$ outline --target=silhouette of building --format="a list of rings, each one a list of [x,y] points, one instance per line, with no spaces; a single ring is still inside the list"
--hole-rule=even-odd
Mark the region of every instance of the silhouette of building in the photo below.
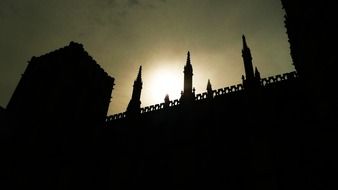
[[[312,102],[314,112],[321,117],[325,117],[330,116],[331,118],[321,119],[324,120],[330,120],[330,122],[335,122],[337,111],[338,102],[337,100],[338,92],[328,90],[337,84],[338,81],[336,76],[338,57],[336,52],[337,48],[336,45],[338,41],[336,37],[338,30],[336,26],[335,12],[336,7],[333,1],[325,1],[320,3],[299,1],[281,0],[286,13],[285,18],[285,24],[289,38],[291,54],[293,63],[303,82],[303,86],[304,90],[308,91],[309,101]]]
[[[181,95],[181,99],[179,100],[183,103],[187,103],[185,104],[191,103],[195,96],[193,86],[193,69],[191,63],[190,56],[190,52],[188,51],[187,55],[187,59],[186,64],[184,68],[184,84],[183,89],[184,89]]]
[[[114,83],[114,79],[107,74],[86,52],[81,44],[72,42],[67,46],[39,57],[34,57],[30,60],[24,73],[7,106],[6,111],[10,125],[13,144],[13,149],[10,153],[14,161],[12,166],[16,176],[11,183],[19,189],[25,187],[41,187],[45,185],[58,184],[54,187],[50,187],[47,189],[62,189],[70,187],[85,187],[89,185],[82,181],[91,179],[91,175],[83,171],[92,171],[93,162],[93,146],[100,127],[104,125]],[[35,171],[28,174],[27,171]]]
[[[111,164],[111,172],[104,176],[110,176],[109,186],[119,189],[124,187],[131,188],[141,187],[167,189],[215,188],[219,187],[233,189],[270,189],[277,184],[272,180],[284,180],[291,184],[303,184],[293,182],[295,176],[289,173],[287,177],[279,177],[278,175],[289,170],[298,175],[303,174],[299,167],[292,164],[292,154],[302,139],[289,134],[299,134],[302,130],[302,126],[295,129],[289,123],[297,124],[303,120],[302,109],[302,102],[303,94],[298,88],[299,82],[297,73],[293,72],[261,79],[258,70],[253,67],[251,52],[243,35],[243,47],[242,51],[245,74],[242,78],[244,83],[220,89],[213,90],[209,79],[207,85],[207,91],[201,94],[194,94],[193,85],[193,69],[189,51],[184,69],[184,82],[182,95],[179,100],[170,100],[167,96],[164,103],[138,109],[139,118],[129,117],[128,112],[109,116],[104,131],[101,144],[107,146],[103,149],[113,148],[118,154],[104,152],[102,156]],[[277,154],[285,154],[283,158],[279,157],[273,158]],[[282,170],[276,166],[285,166]],[[284,138],[288,138],[289,142],[285,142]]]
[[[57,118],[57,122],[54,122],[55,127],[59,129],[63,128],[68,131],[73,130],[74,133],[83,133],[92,134],[95,126],[103,126],[107,112],[114,83],[114,79],[108,76],[103,70],[84,50],[81,44],[71,42],[68,46],[47,54],[40,57],[33,57],[30,61],[24,73],[7,106],[7,113],[15,118],[13,119],[29,126],[43,126],[47,123],[49,123]],[[25,131],[25,127],[21,128],[21,123],[19,123],[19,131],[23,132],[25,137],[32,129]],[[20,117],[20,121],[15,119]]]
[[[0,119],[1,117],[0,122],[4,120],[3,119],[5,116],[5,109],[4,108],[0,106]]]
[[[246,40],[244,35],[242,36],[243,46],[242,55],[244,64],[245,76],[246,77],[242,76],[243,84],[247,89],[253,88],[257,88],[260,84],[260,79],[261,81],[260,74],[257,68],[255,68],[255,74],[254,71],[252,62],[252,58],[250,49],[247,45]]]
[[[0,106],[0,133],[3,135],[0,135],[0,140],[1,140],[7,137],[8,135],[8,130],[9,130],[7,125],[6,124],[6,118],[5,120],[6,116],[6,112],[4,108]]]
[[[336,181],[338,168],[336,162],[338,158],[337,152],[331,151],[337,148],[338,142],[337,136],[338,132],[337,128],[338,124],[337,115],[338,117],[338,93],[334,89],[338,81],[336,74],[338,67],[337,45],[338,40],[336,37],[338,30],[336,26],[336,6],[334,1],[323,1],[319,2],[311,1],[301,1],[281,0],[282,4],[285,10],[285,24],[289,40],[292,60],[299,77],[301,83],[298,87],[307,95],[304,96],[306,108],[304,111],[308,116],[303,123],[309,126],[304,132],[308,138],[304,146],[304,159],[303,166],[307,171],[306,175],[308,187],[303,186],[308,189],[338,189]]]
[[[133,117],[134,117],[140,114],[140,108],[141,104],[140,97],[141,99],[142,81],[141,74],[142,70],[142,66],[140,66],[138,74],[136,79],[134,82],[133,88],[132,97],[129,103],[127,108],[127,112],[128,116]]]
[[[335,76],[337,69],[336,43],[337,39],[333,38],[337,31],[330,26],[334,22],[334,7],[329,3],[318,3],[282,0],[286,15],[286,26],[291,48],[291,54],[297,72],[292,72],[265,78],[261,78],[260,72],[253,65],[251,52],[244,35],[242,36],[243,46],[242,52],[244,71],[241,84],[214,90],[209,79],[204,93],[196,94],[193,85],[193,66],[189,51],[183,72],[184,76],[183,90],[180,99],[170,100],[167,94],[163,103],[141,108],[142,72],[141,66],[134,84],[131,99],[125,112],[106,117],[109,102],[114,80],[106,74],[84,50],[80,44],[72,43],[68,46],[37,58],[32,58],[6,109],[0,109],[0,121],[8,126],[12,139],[6,141],[5,157],[4,178],[15,190],[30,187],[44,187],[48,189],[134,189],[138,188],[159,189],[264,189],[337,189],[337,163],[338,157],[335,152],[337,145],[337,94],[334,90],[337,80]]]

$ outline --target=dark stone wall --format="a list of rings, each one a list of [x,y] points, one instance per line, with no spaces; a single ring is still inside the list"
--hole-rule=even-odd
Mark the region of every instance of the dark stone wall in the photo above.
[[[309,139],[305,136],[311,133],[307,127],[309,123],[304,98],[305,94],[300,90],[298,77],[288,79],[277,76],[272,78],[262,79],[262,86],[249,91],[244,89],[228,93],[222,93],[211,99],[199,99],[189,105],[181,104],[142,113],[136,118],[130,118],[126,117],[109,120],[101,139],[106,151],[102,151],[102,157],[108,163],[104,166],[110,168],[104,175],[108,176],[107,186],[118,189],[142,187],[165,189],[219,188],[242,189],[295,189],[303,187],[309,187],[308,178],[310,177],[302,164],[306,164],[308,158]]]
[[[338,94],[336,90],[332,90],[337,86],[338,81],[336,75],[338,68],[338,62],[337,49],[338,39],[336,36],[338,32],[337,26],[336,13],[337,6],[334,1],[326,0],[318,2],[316,1],[308,1],[300,0],[296,1],[290,0],[281,0],[285,11],[285,24],[290,44],[291,55],[296,69],[302,80],[302,87],[307,92],[308,98],[313,107],[313,110],[320,119],[329,123],[335,123],[337,126],[336,116],[337,114],[338,102],[337,98]]]
[[[72,42],[67,46],[39,57],[32,57],[6,109],[6,116],[9,132],[8,147],[5,153],[5,165],[8,170],[6,176],[10,176],[6,182],[12,189],[44,189],[69,189],[94,188],[96,155],[95,145],[100,128],[104,125],[114,83],[114,79],[107,74],[88,54],[81,44]]]

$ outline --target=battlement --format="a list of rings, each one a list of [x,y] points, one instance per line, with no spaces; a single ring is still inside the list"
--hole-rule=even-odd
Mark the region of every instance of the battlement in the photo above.
[[[299,77],[296,71],[288,73],[272,76],[265,78],[261,79],[260,83],[262,87],[266,87],[282,82],[295,79]],[[243,84],[236,84],[238,85],[234,85],[223,88],[217,89],[212,91],[212,98],[220,97],[239,92],[244,91],[244,87]],[[143,114],[157,111],[166,109],[172,107],[179,106],[180,104],[179,98],[174,100],[171,100],[167,106],[163,103],[148,106],[141,108],[141,114]],[[126,112],[122,112],[122,113],[115,114],[107,117],[105,122],[113,122],[111,121],[122,119],[127,117]],[[207,92],[204,92],[199,94],[195,95],[195,102],[205,100],[209,97]]]
[[[165,103],[157,104],[141,108],[141,114],[152,112],[164,109],[171,107],[179,106],[180,104],[179,98],[174,100],[171,100],[168,105],[168,107],[165,106]],[[232,93],[237,92],[244,90],[242,83],[237,85],[233,85],[228,87],[217,89],[212,91],[212,97],[216,97],[221,96]],[[110,122],[114,120],[122,119],[126,117],[126,112],[122,112],[122,113],[115,114],[107,117],[106,122]],[[199,101],[207,99],[207,97],[208,93],[206,92],[198,94],[195,97],[195,101]]]
[[[160,103],[162,104],[157,104],[149,106],[142,108],[141,109],[141,114],[144,113],[155,111],[166,108],[165,105],[165,103]],[[180,103],[178,99],[176,99],[171,101],[170,100],[168,107],[171,107],[178,106]]]
[[[289,80],[292,80],[298,78],[298,75],[296,71],[292,72],[279,75],[272,76],[265,78],[261,79],[260,84],[265,87],[266,86],[267,86],[281,82]]]

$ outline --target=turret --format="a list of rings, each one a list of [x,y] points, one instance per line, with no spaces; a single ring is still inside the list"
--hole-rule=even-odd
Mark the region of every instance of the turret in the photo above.
[[[212,86],[209,79],[208,78],[207,89],[206,87],[207,93],[207,97],[208,99],[212,99],[213,97],[213,93]]]
[[[242,78],[244,88],[249,89],[256,88],[260,86],[260,80],[261,80],[259,71],[258,70],[256,66],[255,69],[255,73],[254,71],[252,62],[252,58],[250,49],[247,44],[245,36],[244,35],[242,36],[243,44],[242,55],[244,64],[245,74],[245,78],[243,75]]]
[[[243,34],[242,39],[243,43],[242,56],[244,64],[245,74],[246,80],[249,81],[253,80],[254,78],[254,72],[253,68],[251,52],[249,47],[247,45],[245,36]]]
[[[193,95],[193,89],[192,85],[193,81],[192,79],[193,73],[193,69],[191,63],[190,56],[190,52],[188,51],[187,55],[187,59],[186,64],[184,68],[184,88],[183,92],[182,97],[184,101],[189,101],[193,100],[194,96]]]
[[[127,115],[130,116],[134,116],[140,114],[140,110],[141,102],[140,100],[142,87],[142,77],[141,79],[142,66],[140,66],[138,74],[136,79],[134,82],[133,88],[132,97],[128,105],[127,110]]]

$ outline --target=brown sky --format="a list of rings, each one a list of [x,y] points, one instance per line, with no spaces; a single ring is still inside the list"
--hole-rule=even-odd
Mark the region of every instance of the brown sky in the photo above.
[[[244,71],[241,55],[241,35],[245,34],[252,52],[254,65],[258,67],[261,72],[262,77],[293,71],[289,50],[283,16],[284,12],[279,0],[124,0],[47,0],[0,0],[0,105],[5,108],[31,56],[38,56],[66,45],[71,41],[82,43],[91,56],[116,80],[109,112],[111,114],[124,111],[131,95],[132,87],[139,65],[143,65],[143,78],[142,107],[163,101],[152,97],[156,91],[153,80],[161,78],[161,73],[166,71],[176,76],[177,80],[183,80],[183,69],[188,49],[191,53],[192,64],[194,69],[194,84],[197,93],[204,92],[207,84],[207,78],[211,80],[214,89],[240,83]],[[178,98],[183,85],[179,86],[171,87],[168,91],[171,99]]]

